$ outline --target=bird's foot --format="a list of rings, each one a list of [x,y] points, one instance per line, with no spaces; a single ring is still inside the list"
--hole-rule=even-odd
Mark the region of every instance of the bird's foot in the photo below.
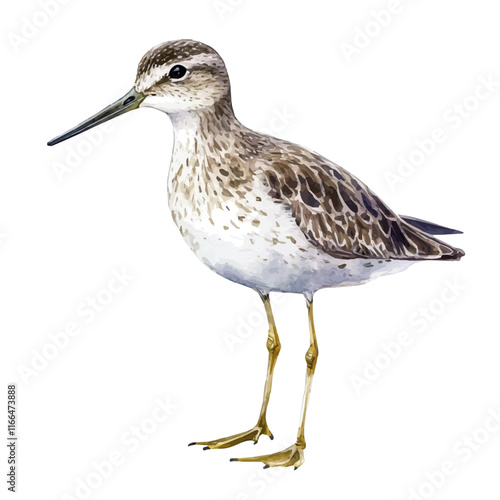
[[[264,469],[271,467],[286,467],[293,466],[295,470],[304,463],[304,450],[305,446],[296,443],[282,451],[271,454],[252,457],[238,458],[232,458],[231,461],[246,462],[261,462],[265,464]]]
[[[263,434],[269,436],[271,440],[275,438],[264,421],[264,423],[259,423],[248,431],[236,434],[223,438],[210,441],[198,442],[193,442],[188,445],[204,445],[204,450],[211,449],[220,449],[234,446],[246,441],[254,441],[254,444],[257,444],[259,437]]]

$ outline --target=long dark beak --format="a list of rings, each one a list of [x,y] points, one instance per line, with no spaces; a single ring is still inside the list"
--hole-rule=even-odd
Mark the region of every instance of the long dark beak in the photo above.
[[[98,113],[66,132],[54,138],[47,143],[48,146],[52,146],[66,140],[90,129],[127,112],[137,108],[145,98],[143,94],[138,92],[133,88],[120,99],[105,108]]]

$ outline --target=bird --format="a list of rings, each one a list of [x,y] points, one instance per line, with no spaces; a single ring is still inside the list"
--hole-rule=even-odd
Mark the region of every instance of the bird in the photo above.
[[[257,442],[262,434],[274,439],[267,422],[267,410],[270,399],[274,371],[281,348],[270,300],[271,291],[304,295],[309,327],[309,347],[306,353],[306,378],[300,422],[296,441],[284,450],[264,455],[230,459],[237,462],[261,462],[265,467],[300,467],[305,461],[305,419],[319,351],[314,323],[313,304],[314,293],[321,289],[363,284],[375,278],[400,272],[419,261],[459,261],[465,252],[438,239],[436,235],[461,234],[459,231],[414,217],[397,215],[365,184],[342,167],[311,150],[291,142],[253,131],[242,124],[233,111],[229,75],[222,57],[209,45],[188,38],[162,43],[149,50],[139,62],[134,85],[127,94],[85,121],[47,143],[52,146],[127,112],[140,108],[153,108],[167,114],[171,121],[174,135],[167,186],[168,204],[171,215],[183,238],[199,260],[220,276],[255,290],[262,300],[269,326],[267,340],[268,361],[263,398],[256,425],[247,431],[214,440],[193,442],[189,445],[201,445],[206,449],[224,449],[249,441]]]

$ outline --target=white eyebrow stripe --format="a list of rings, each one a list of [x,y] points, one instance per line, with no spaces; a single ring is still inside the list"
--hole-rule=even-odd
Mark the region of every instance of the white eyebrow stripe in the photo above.
[[[189,73],[191,67],[199,65],[209,65],[214,59],[218,59],[212,54],[205,53],[186,57],[182,56],[182,58],[179,56],[170,63],[166,65],[155,66],[149,70],[149,72],[138,75],[135,84],[136,91],[142,92],[150,87],[166,75],[168,75],[169,71],[176,65],[181,64],[186,67]],[[176,81],[180,81],[183,79],[178,79]]]

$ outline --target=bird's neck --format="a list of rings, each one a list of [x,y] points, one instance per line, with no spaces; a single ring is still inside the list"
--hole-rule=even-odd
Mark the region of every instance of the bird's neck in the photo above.
[[[229,132],[233,132],[241,126],[234,114],[230,98],[222,98],[213,105],[211,107],[188,111],[181,111],[169,114],[172,123],[174,128],[174,138],[175,142],[184,137],[188,134],[198,138],[198,140],[204,141],[211,136],[225,135]]]
[[[169,114],[174,130],[174,144],[170,172],[174,177],[179,169],[211,169],[213,162],[218,160],[224,149],[230,150],[234,143],[235,138],[244,127],[239,123],[234,114],[230,100],[219,100],[213,107],[186,112],[180,112]]]

